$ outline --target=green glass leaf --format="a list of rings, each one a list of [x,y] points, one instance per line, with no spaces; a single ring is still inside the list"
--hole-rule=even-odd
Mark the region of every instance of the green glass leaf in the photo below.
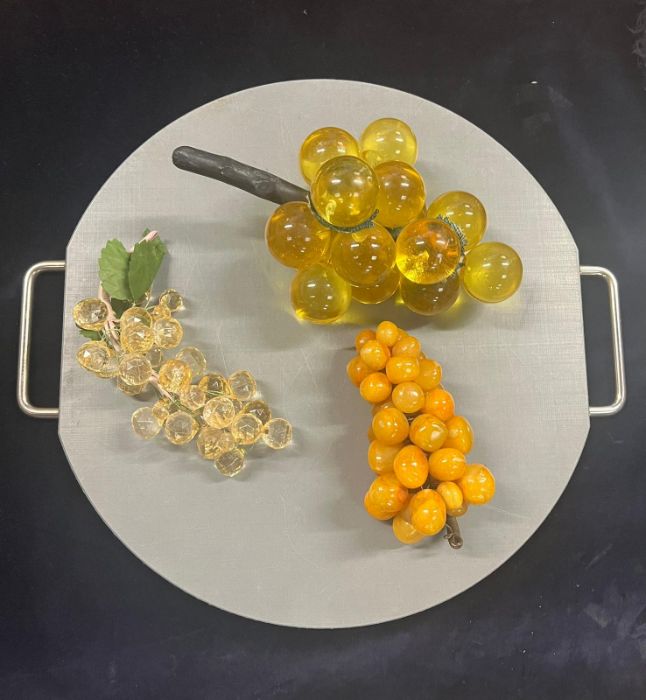
[[[102,337],[98,331],[89,330],[78,328],[81,335],[91,340],[101,340],[101,336]]]
[[[166,252],[166,247],[158,237],[150,241],[141,241],[135,245],[134,249],[130,257],[130,264],[128,270],[128,279],[130,294],[129,299],[139,299],[143,297],[150,288],[159,269]]]
[[[123,245],[119,240],[111,239],[102,250],[99,259],[99,275],[102,286],[109,296],[118,299],[131,299],[128,273],[129,269],[130,255]]]
[[[114,312],[117,318],[120,318],[124,311],[132,306],[132,302],[115,298],[111,298],[110,302]]]

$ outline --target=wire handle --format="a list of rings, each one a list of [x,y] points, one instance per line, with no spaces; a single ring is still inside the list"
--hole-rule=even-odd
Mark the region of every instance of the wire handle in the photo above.
[[[20,320],[20,328],[17,381],[17,401],[20,408],[26,415],[36,418],[53,419],[59,417],[59,407],[37,407],[32,404],[29,398],[29,364],[31,344],[31,329],[33,305],[33,292],[35,280],[42,272],[59,271],[65,271],[65,260],[43,261],[35,264],[28,269],[23,278]]]
[[[608,289],[613,353],[613,362],[615,381],[615,399],[611,404],[602,406],[589,406],[590,417],[603,417],[615,415],[625,406],[626,396],[625,366],[624,361],[621,317],[620,310],[618,282],[614,274],[606,268],[595,266],[580,266],[580,276],[592,276],[601,277],[606,281]]]

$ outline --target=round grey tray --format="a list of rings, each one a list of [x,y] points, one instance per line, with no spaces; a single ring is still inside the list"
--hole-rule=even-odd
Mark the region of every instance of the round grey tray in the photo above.
[[[578,251],[558,211],[528,171],[493,139],[459,116],[418,97],[374,85],[344,81],[312,80],[267,85],[227,96],[197,109],[158,132],[123,163],[95,196],[70,239],[65,262],[42,263],[29,270],[25,281],[18,392],[22,409],[38,417],[58,416],[60,438],[73,471],[96,510],[120,540],[151,568],[185,591],[213,605],[253,619],[300,627],[352,627],[399,618],[438,604],[476,584],[508,559],[534,532],[554,506],[577,464],[589,427]],[[274,206],[228,186],[178,170],[171,162],[172,151],[181,144],[225,154],[300,183],[296,153],[304,136],[317,127],[332,123],[357,134],[375,117],[395,115],[410,123],[419,137],[420,167],[431,199],[446,189],[463,189],[476,193],[484,202],[491,220],[486,239],[506,241],[519,251],[526,269],[520,293],[504,304],[488,306],[464,300],[454,312],[428,321],[391,302],[375,307],[353,307],[345,323],[323,328],[298,322],[289,309],[288,290],[292,272],[278,266],[265,249],[262,230]],[[79,369],[73,355],[82,340],[70,317],[73,303],[96,292],[98,252],[109,237],[134,242],[146,227],[159,230],[171,253],[155,286],[179,288],[186,296],[185,342],[203,348],[212,368],[228,373],[244,367],[258,377],[263,397],[295,426],[295,443],[288,451],[254,456],[241,477],[228,481],[200,458],[193,446],[175,448],[161,438],[146,444],[132,434],[128,418],[138,403]],[[471,459],[491,466],[499,488],[492,504],[472,509],[461,521],[465,547],[455,552],[440,537],[416,547],[399,546],[388,525],[371,520],[363,510],[362,497],[373,476],[365,462],[370,411],[344,377],[356,330],[388,318],[419,336],[427,353],[443,363],[445,384],[456,396],[459,411],[472,421],[476,437]],[[66,269],[60,409],[39,409],[29,404],[27,381],[31,292],[35,275],[52,266]],[[601,267],[585,271],[605,276],[610,284],[617,392],[614,404],[593,410],[605,416],[622,408],[624,389],[616,279]]]

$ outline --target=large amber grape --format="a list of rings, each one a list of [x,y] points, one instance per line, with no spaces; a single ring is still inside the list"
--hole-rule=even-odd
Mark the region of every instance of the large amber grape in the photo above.
[[[417,139],[410,126],[401,120],[393,118],[380,118],[369,124],[364,131],[360,140],[360,147],[362,155],[373,167],[380,163],[395,160],[402,161],[409,164],[414,165],[417,159]]]
[[[421,219],[410,223],[400,232],[396,242],[396,263],[403,276],[413,283],[427,285],[436,283],[445,279],[455,271],[460,260],[461,248],[458,236],[448,225],[438,220]]]
[[[388,228],[399,228],[418,218],[425,205],[425,188],[423,179],[417,171],[409,164],[399,161],[391,161],[378,164],[374,169],[379,183],[379,194],[377,198],[377,204],[378,214],[376,220]]]
[[[514,249],[504,243],[496,242],[485,242],[476,246],[467,254],[462,272],[462,280],[464,288],[471,296],[480,301],[490,303],[501,302],[514,294],[521,284],[523,273],[523,266],[520,258]]]
[[[308,205],[304,202],[289,202],[279,206],[268,220],[265,231],[266,242],[270,252],[279,262],[288,267],[300,269],[311,265],[321,260],[327,252],[330,242],[330,230],[324,227],[313,215]]]
[[[322,324],[331,323],[339,319],[347,311],[352,298],[350,285],[330,266],[322,263],[318,263],[298,272],[291,284],[291,303],[298,318],[312,322]]]
[[[395,243],[390,233],[381,225],[374,222],[373,226],[356,233],[336,235],[331,250],[331,262],[336,272],[353,285],[368,285],[377,284],[395,265]]]
[[[341,156],[328,161],[320,168],[312,184],[310,194],[313,206],[319,215],[332,226],[343,228],[353,227],[361,224],[368,220],[375,210],[378,192],[378,182],[375,173],[365,161],[353,156]]]
[[[487,220],[485,208],[478,198],[468,192],[458,191],[451,191],[438,196],[430,205],[427,212],[428,218],[433,219],[439,216],[447,218],[459,227],[466,239],[465,250],[468,251],[480,242],[486,232]]]
[[[302,174],[308,183],[313,180],[321,165],[335,157],[347,155],[352,156],[359,156],[359,147],[354,137],[345,130],[335,127],[324,127],[316,130],[307,136],[300,149],[300,165]]]
[[[402,276],[400,284],[400,291],[403,302],[410,310],[422,315],[431,316],[447,310],[455,303],[459,294],[460,284],[459,275],[455,272],[448,277],[434,284],[424,285],[414,283]]]
[[[363,304],[378,304],[388,299],[393,296],[399,287],[401,275],[396,267],[394,267],[375,283],[368,285],[352,285],[352,298]]]

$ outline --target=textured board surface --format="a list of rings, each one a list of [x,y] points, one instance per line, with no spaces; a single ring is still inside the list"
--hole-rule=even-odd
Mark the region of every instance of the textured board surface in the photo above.
[[[436,605],[477,583],[512,555],[538,527],[558,499],[577,464],[589,426],[577,249],[561,217],[535,179],[501,146],[469,122],[428,101],[390,89],[361,83],[316,80],[274,84],[244,91],[203,106],[166,127],[137,150],[106,182],[80,221],[68,247],[59,432],[72,469],[95,508],[121,541],[152,569],[192,595],[227,610],[258,620],[301,627],[346,627],[387,621]],[[499,306],[485,306],[466,301],[449,315],[430,321],[389,303],[376,308],[354,307],[345,324],[324,328],[301,324],[292,317],[287,299],[291,273],[274,262],[265,249],[262,230],[273,205],[223,185],[173,168],[170,157],[175,146],[188,145],[229,155],[300,183],[296,154],[304,136],[319,125],[335,124],[358,134],[369,121],[382,115],[396,115],[411,123],[420,141],[420,166],[430,198],[448,189],[472,190],[484,201],[490,218],[486,240],[504,240],[519,250],[525,265],[525,282],[516,297]],[[171,250],[156,287],[173,286],[184,292],[189,307],[183,316],[186,343],[202,347],[212,367],[228,373],[243,367],[257,375],[264,398],[295,425],[295,445],[286,452],[254,457],[242,477],[227,481],[200,459],[194,447],[174,448],[161,438],[146,444],[132,435],[128,418],[138,403],[80,370],[73,355],[81,340],[70,318],[73,303],[96,292],[98,251],[110,236],[133,242],[145,227],[158,229]],[[492,504],[471,510],[461,522],[466,546],[456,553],[440,539],[412,549],[397,545],[388,526],[368,519],[360,501],[372,477],[365,458],[370,412],[344,377],[356,329],[388,317],[419,336],[427,352],[444,364],[446,386],[456,395],[458,410],[471,420],[476,437],[472,458],[490,465],[498,480],[498,492]]]

